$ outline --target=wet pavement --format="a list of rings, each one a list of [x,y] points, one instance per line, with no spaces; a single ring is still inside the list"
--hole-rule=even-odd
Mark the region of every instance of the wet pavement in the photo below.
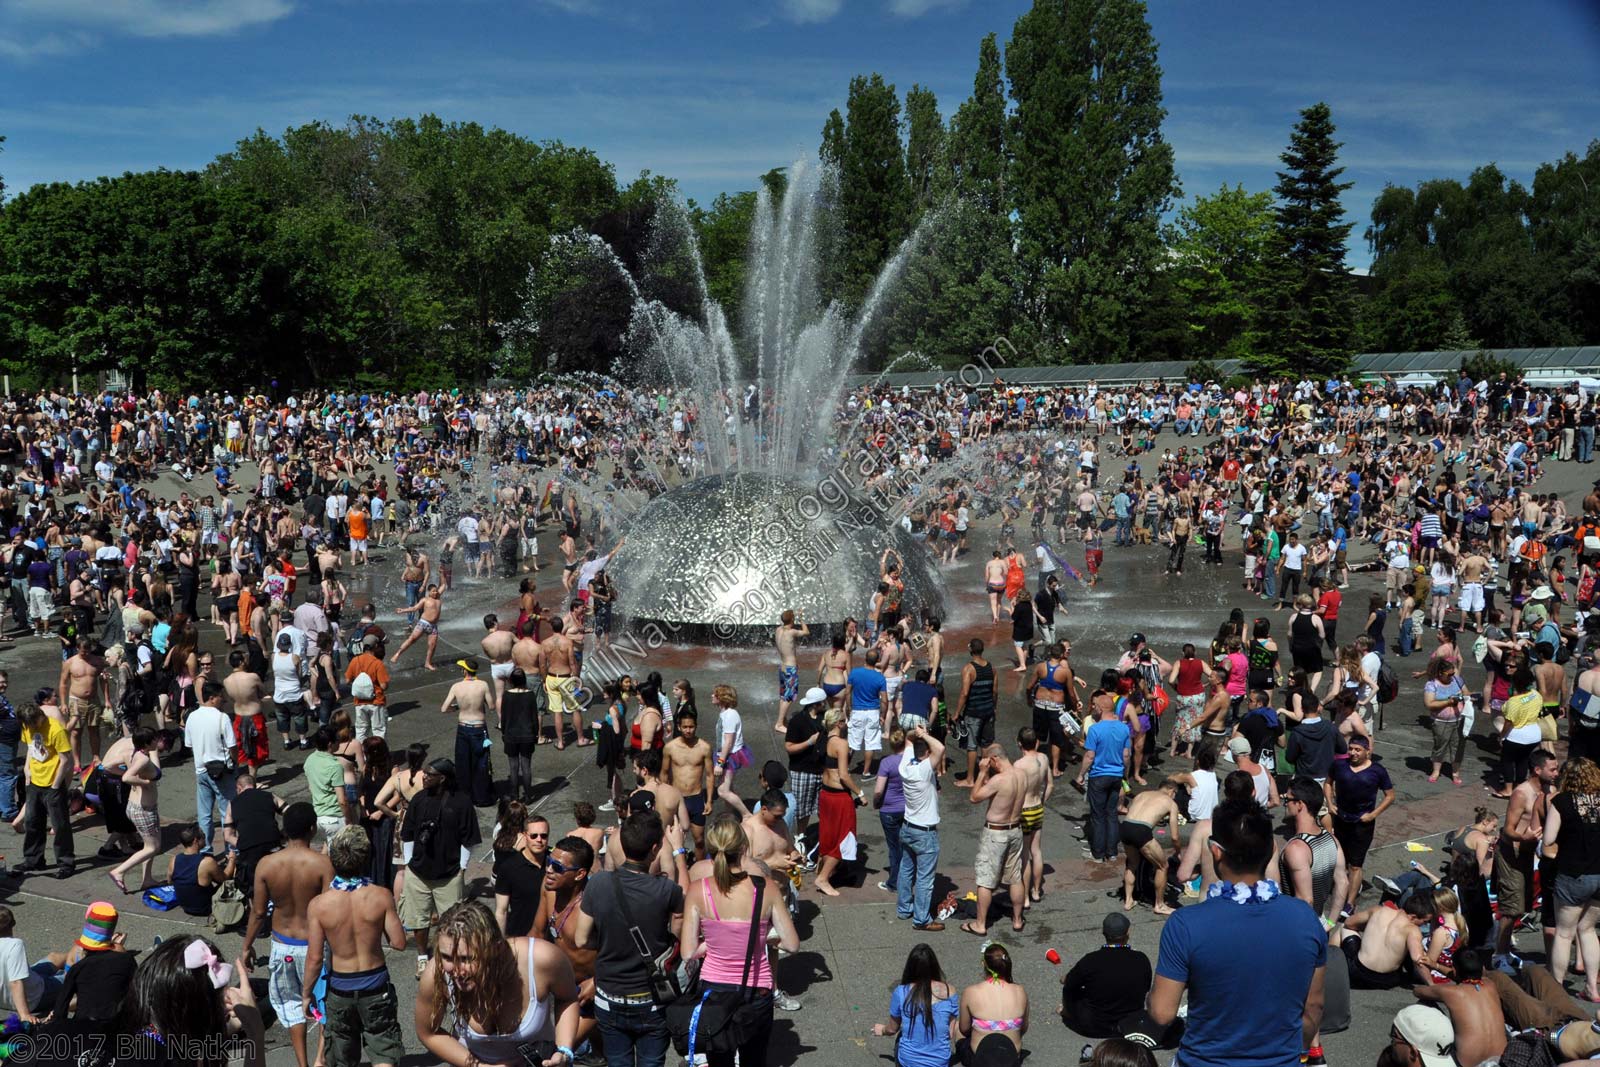
[[[869,1036],[872,1023],[886,1020],[889,996],[910,945],[925,938],[935,948],[950,981],[960,987],[981,979],[980,940],[956,930],[920,936],[895,919],[893,898],[874,887],[883,876],[883,837],[869,808],[859,814],[862,861],[836,879],[842,896],[826,900],[807,885],[800,908],[801,949],[777,969],[781,986],[804,1002],[801,1012],[777,1014],[772,1063],[891,1061],[893,1040]],[[1169,660],[1186,640],[1203,648],[1232,607],[1269,617],[1282,644],[1288,617],[1242,590],[1238,545],[1230,539],[1223,566],[1206,567],[1192,554],[1184,577],[1164,576],[1165,551],[1155,547],[1108,548],[1101,584],[1091,589],[1066,582],[1067,615],[1059,631],[1073,641],[1076,672],[1092,681],[1137,629]],[[1108,910],[1119,909],[1120,873],[1079,859],[1086,802],[1071,788],[1060,788],[1049,802],[1045,827],[1046,899],[1029,911],[1025,930],[1014,934],[999,903],[989,936],[1007,945],[1033,1003],[1025,1048],[1043,1064],[1075,1063],[1083,1042],[1056,1018],[1059,978],[1078,956],[1099,946],[1099,924]],[[1426,661],[1421,653],[1397,665],[1403,681],[1399,699],[1388,707],[1375,750],[1394,776],[1399,800],[1379,823],[1368,873],[1396,875],[1414,858],[1434,865],[1442,858],[1442,834],[1468,821],[1475,806],[1488,803],[1484,782],[1493,757],[1483,742],[1484,716],[1468,749],[1465,786],[1425,781],[1429,734],[1422,722],[1421,685],[1408,677]],[[14,910],[31,959],[67,945],[76,934],[87,902],[110,898],[123,910],[122,928],[135,948],[196,926],[179,915],[151,912],[133,896],[119,897],[105,873],[116,861],[93,858],[105,835],[96,817],[75,820],[79,872],[65,882],[38,875],[0,880],[0,896]],[[390,749],[425,740],[441,755],[453,751],[453,721],[438,710],[447,688],[460,674],[449,665],[461,654],[477,652],[478,613],[515,589],[512,582],[494,582],[469,597],[448,598],[436,673],[421,670],[421,648],[409,650],[390,692]],[[637,661],[634,674],[657,668],[668,678],[690,677],[705,708],[713,684],[736,685],[755,764],[784,756],[772,725],[776,712],[775,656],[767,649],[666,646]],[[966,640],[975,635],[988,642],[996,668],[1012,665],[1008,625],[991,626],[980,571],[995,531],[991,520],[974,528],[973,551],[945,572],[952,603],[945,627],[950,678],[964,661]],[[570,827],[573,801],[605,799],[605,782],[591,749],[545,745],[534,756],[534,772],[557,837]],[[1389,1020],[1411,999],[1405,992],[1357,992],[1350,1030],[1324,1038],[1330,1064],[1370,1064],[1387,1042]],[[939,898],[947,888],[968,891],[981,812],[948,783],[941,800],[942,820]],[[0,661],[9,672],[13,700],[55,681],[55,643],[23,637]],[[191,765],[185,760],[164,777],[161,802],[168,848],[194,812]],[[1002,685],[997,736],[1008,745],[1030,718],[1022,696],[1022,675],[1006,673]],[[288,801],[306,797],[300,754],[280,752],[266,782]],[[1381,575],[1354,574],[1346,596],[1341,635],[1359,632],[1368,593],[1381,589]],[[1144,907],[1134,912],[1133,946],[1155,958],[1161,920]],[[1571,494],[1590,483],[1588,468],[1559,464],[1539,488]],[[410,951],[390,958],[408,1028],[415,985]],[[559,565],[537,575],[543,604],[557,603]],[[269,1031],[274,1067],[293,1063],[281,1028]],[[467,875],[476,893],[489,894],[488,865],[475,862]],[[21,864],[21,836],[0,843],[12,869]],[[407,1030],[408,1065],[433,1062]],[[204,648],[223,652],[217,627],[202,626]],[[811,684],[817,651],[802,653],[802,685]],[[380,620],[395,633],[401,625],[391,604],[381,604]],[[239,931],[216,935],[224,951],[237,951]],[[1523,955],[1538,956],[1537,938],[1518,939]],[[755,792],[754,773],[748,770],[740,783],[746,796]],[[1060,554],[1081,569],[1081,551],[1070,546]],[[492,810],[479,812],[486,840],[492,831]],[[1058,967],[1045,958],[1053,947],[1064,960]],[[494,753],[495,773],[503,778],[505,762]],[[1481,685],[1482,672],[1473,666],[1468,681]],[[558,556],[547,539],[544,560]],[[1408,851],[1408,841],[1430,851]]]

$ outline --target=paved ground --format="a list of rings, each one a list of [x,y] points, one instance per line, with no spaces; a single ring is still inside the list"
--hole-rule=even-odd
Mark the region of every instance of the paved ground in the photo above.
[[[780,1013],[774,1037],[774,1061],[865,1063],[892,1057],[892,1041],[870,1037],[871,1023],[886,1019],[889,991],[916,936],[894,918],[893,900],[873,886],[882,877],[883,841],[875,820],[864,810],[860,825],[865,857],[839,899],[826,901],[807,887],[800,914],[801,951],[779,967],[780,983],[805,1002],[800,1013]],[[1253,615],[1265,606],[1239,589],[1238,549],[1230,544],[1225,567],[1208,569],[1194,562],[1184,579],[1163,577],[1157,549],[1109,549],[1101,585],[1091,590],[1070,588],[1066,627],[1075,645],[1075,664],[1085,677],[1111,663],[1131,630],[1143,631],[1157,650],[1171,657],[1184,640],[1204,644],[1233,605]],[[1046,825],[1047,895],[1018,935],[998,912],[991,935],[1011,947],[1019,978],[1034,997],[1027,1049],[1044,1063],[1074,1063],[1084,1040],[1066,1030],[1055,1015],[1063,968],[1099,944],[1098,927],[1120,885],[1120,872],[1094,869],[1078,858],[1085,804],[1079,793],[1063,788],[1050,802]],[[1463,823],[1486,796],[1480,781],[1492,760],[1482,742],[1483,720],[1468,757],[1467,786],[1429,785],[1417,759],[1428,750],[1418,686],[1402,668],[1402,695],[1388,710],[1377,748],[1396,780],[1400,800],[1379,824],[1369,872],[1392,875],[1406,868],[1408,840],[1434,849],[1416,858],[1437,862],[1443,833]],[[96,818],[76,822],[80,872],[64,882],[48,876],[0,880],[0,898],[14,910],[31,955],[66,946],[76,934],[87,902],[116,896],[106,874],[113,862],[92,858],[105,835]],[[687,672],[701,693],[723,680],[740,687],[748,740],[759,762],[781,755],[770,725],[775,713],[772,657],[762,650],[664,648],[652,661],[671,678]],[[391,748],[424,739],[445,755],[453,750],[452,721],[437,711],[454,671],[424,672],[414,648],[391,688]],[[571,802],[604,799],[604,779],[586,749],[546,747],[534,759],[535,777],[549,784],[539,807],[552,818],[557,837],[571,826]],[[1387,1040],[1389,1019],[1411,999],[1403,993],[1356,993],[1351,1029],[1325,1040],[1330,1062],[1371,1064]],[[991,627],[981,598],[981,551],[947,571],[955,603],[945,630],[954,649],[975,634],[990,639],[999,665],[1009,652],[1009,634]],[[963,892],[969,888],[979,814],[957,789],[944,791],[941,876]],[[13,699],[55,681],[54,643],[24,639],[0,657],[10,674]],[[958,932],[952,922],[949,931],[929,937],[951,982],[961,986],[980,979],[980,940]],[[123,910],[122,928],[136,948],[196,927],[182,918],[152,912],[128,896],[115,901]],[[194,816],[191,766],[184,762],[164,778],[161,808],[174,846],[177,827]],[[270,766],[269,787],[291,801],[306,796],[299,752]],[[1016,675],[1007,675],[997,735],[1006,740],[1028,720]],[[1356,632],[1367,593],[1379,587],[1373,576],[1356,575],[1347,594],[1343,634]],[[1135,913],[1134,947],[1155,956],[1161,920],[1143,908]],[[1590,483],[1586,468],[1564,464],[1540,487],[1570,493]],[[475,626],[447,629],[438,661],[446,665],[476,640]],[[391,960],[406,1009],[415,988],[409,951]],[[274,1067],[293,1063],[281,1029],[269,1032]],[[474,863],[468,875],[476,891],[488,894],[488,865]],[[12,868],[21,863],[21,838],[0,845]],[[204,647],[221,650],[219,630],[204,626]],[[238,948],[239,933],[216,938],[229,953]],[[1065,966],[1053,967],[1045,957],[1048,949],[1058,949]],[[544,570],[541,589],[559,580],[555,570]],[[381,604],[385,623],[396,623],[392,604]],[[420,1052],[404,1061],[407,1065],[433,1062]],[[1519,947],[1531,954],[1537,938],[1525,938]],[[1287,616],[1268,612],[1281,632]],[[493,815],[482,812],[487,839]]]

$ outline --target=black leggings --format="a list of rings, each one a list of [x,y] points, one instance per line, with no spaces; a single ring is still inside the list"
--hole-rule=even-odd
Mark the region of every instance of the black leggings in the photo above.
[[[1502,743],[1501,764],[1501,773],[1503,784],[1506,788],[1512,788],[1527,778],[1530,772],[1531,758],[1539,746],[1537,742],[1525,744],[1511,742],[1507,740]]]

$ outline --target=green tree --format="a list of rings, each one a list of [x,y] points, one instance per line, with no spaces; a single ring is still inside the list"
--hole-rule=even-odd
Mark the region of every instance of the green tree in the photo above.
[[[1287,169],[1277,172],[1277,235],[1283,270],[1273,318],[1271,352],[1259,354],[1254,364],[1260,369],[1306,373],[1342,368],[1350,356],[1354,322],[1353,291],[1344,263],[1346,239],[1353,224],[1345,222],[1339,195],[1353,184],[1338,181],[1345,168],[1337,165],[1338,142],[1328,106],[1321,102],[1303,110],[1281,159]]]
[[[859,306],[878,271],[910,230],[911,199],[900,135],[899,100],[894,87],[875,74],[853,78],[849,92],[843,151],[838,176],[837,211],[841,242],[834,255],[841,265],[837,291],[824,295],[839,299],[850,309]]]
[[[914,85],[906,95],[905,104],[907,134],[906,149],[906,167],[914,218],[919,218],[936,205],[948,191],[948,173],[945,158],[945,129],[935,94],[930,90]]]
[[[998,217],[1005,218],[1010,210],[1006,187],[1006,106],[1000,54],[995,35],[990,33],[981,42],[973,92],[952,118],[949,136],[950,156],[955,192],[963,199]]]
[[[845,119],[836,107],[830,113],[824,124],[819,149],[819,159],[828,165],[836,167],[841,166],[845,154],[846,132]]]
[[[1199,198],[1181,210],[1166,236],[1172,259],[1163,273],[1170,276],[1180,299],[1175,318],[1186,323],[1190,334],[1185,350],[1191,357],[1206,361],[1255,358],[1263,341],[1263,320],[1270,306],[1275,228],[1271,193],[1248,193],[1242,185],[1222,186],[1215,195]]]
[[[1135,359],[1132,324],[1147,291],[1147,280],[1161,262],[1160,219],[1177,190],[1171,146],[1162,139],[1161,71],[1144,4],[1133,0],[1038,0],[1017,20],[1005,58],[1015,110],[1008,145],[1011,153],[1010,188],[1018,222],[1018,249],[1029,313],[1055,357],[1084,362]]]
[[[1554,312],[1567,319],[1567,333],[1585,343],[1600,341],[1600,140],[1594,140],[1581,158],[1570,152],[1556,162],[1538,167],[1526,213],[1535,253],[1547,267],[1553,294]]]

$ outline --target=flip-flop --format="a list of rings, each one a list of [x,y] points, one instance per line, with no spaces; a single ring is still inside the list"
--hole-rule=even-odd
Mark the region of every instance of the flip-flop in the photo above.
[[[962,931],[975,936],[984,937],[988,935],[988,930],[980,931],[972,928],[970,920],[960,924],[958,928]]]
[[[121,876],[114,872],[107,872],[108,876],[123,894],[126,895],[130,892]]]

